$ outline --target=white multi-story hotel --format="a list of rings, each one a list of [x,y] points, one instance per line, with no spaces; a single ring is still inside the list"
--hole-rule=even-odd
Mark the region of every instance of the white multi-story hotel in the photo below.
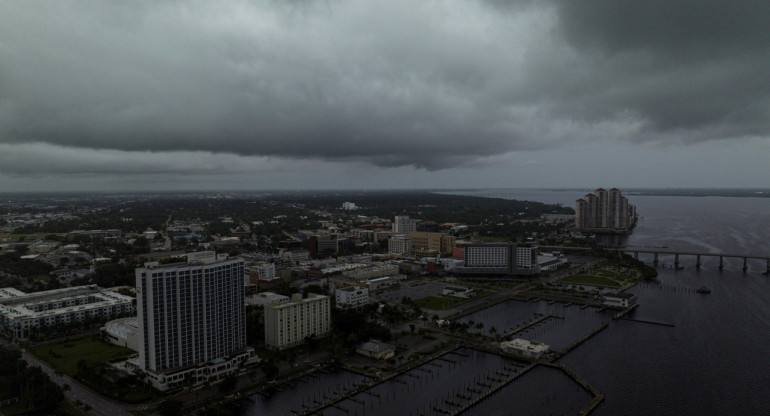
[[[505,243],[474,243],[465,247],[465,262],[463,266],[455,267],[455,272],[459,274],[476,275],[525,275],[534,274],[539,271],[537,260],[538,245],[528,243],[520,244],[507,242]]]
[[[0,331],[14,338],[27,339],[32,328],[44,326],[51,327],[85,320],[89,318],[104,319],[135,314],[134,298],[92,285],[88,285],[31,293],[26,293],[13,288],[0,288]]]
[[[335,290],[335,295],[336,307],[344,309],[352,309],[359,308],[369,303],[368,288],[355,286],[350,286]]]
[[[331,332],[330,314],[330,297],[311,293],[304,300],[299,293],[292,296],[291,302],[285,303],[278,303],[266,306],[264,315],[265,325],[265,343],[268,347],[281,350],[303,344],[308,337],[322,338]]]
[[[163,265],[148,263],[145,267],[136,269],[137,304],[140,344],[139,357],[134,364],[147,372],[155,386],[162,389],[178,386],[190,380],[197,382],[212,378],[216,379],[236,369],[238,364],[253,356],[253,350],[246,347],[246,337],[243,274],[244,265],[242,259],[228,259],[227,255],[218,255],[214,252],[187,253],[187,262]]]
[[[392,225],[392,230],[394,233],[405,234],[416,232],[416,220],[408,218],[410,216],[395,216]]]
[[[538,272],[538,246],[534,244],[517,244],[515,249],[516,251],[516,270],[517,274],[534,274]]]
[[[507,274],[510,262],[511,264],[510,251],[510,243],[483,243],[470,245],[465,248],[465,267],[477,269],[477,273],[490,274]]]

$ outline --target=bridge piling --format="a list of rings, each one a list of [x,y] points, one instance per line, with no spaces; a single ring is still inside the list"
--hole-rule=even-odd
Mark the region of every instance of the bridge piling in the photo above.
[[[680,268],[679,267],[679,254],[677,254],[679,253],[675,254],[675,262],[674,264],[676,269]]]
[[[637,261],[639,257],[639,255],[638,250],[637,252],[634,252],[634,257]]]
[[[723,268],[723,256],[719,256],[719,270],[722,270]]]
[[[654,254],[654,265],[657,266],[659,262],[658,255],[658,254],[656,251]]]
[[[770,259],[767,259],[766,262],[766,272],[769,276],[770,274]]]
[[[699,254],[697,255],[696,264],[696,268],[700,268],[701,264],[701,255]]]
[[[742,270],[745,272],[747,269],[747,257],[743,257],[743,266]]]

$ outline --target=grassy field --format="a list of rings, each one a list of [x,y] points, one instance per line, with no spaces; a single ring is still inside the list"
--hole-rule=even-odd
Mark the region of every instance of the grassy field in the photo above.
[[[35,233],[31,234],[0,234],[0,239],[7,239],[10,241],[18,241],[25,238],[29,236],[36,235],[43,237],[50,235],[54,235],[59,237],[63,237],[67,235],[67,233]]]
[[[418,306],[423,309],[440,310],[448,309],[461,304],[466,303],[478,298],[489,295],[494,292],[479,290],[476,296],[468,299],[439,295],[435,295],[422,298],[415,301]]]
[[[86,361],[88,364],[97,363],[101,363],[128,356],[135,353],[132,350],[122,347],[100,341],[92,336],[40,345],[31,348],[30,352],[50,364],[59,371],[73,377],[77,371],[77,364],[81,359]]]
[[[603,286],[618,287],[622,285],[618,282],[608,277],[592,275],[582,274],[575,275],[569,276],[560,280],[560,282],[565,283],[570,283],[592,285]]]

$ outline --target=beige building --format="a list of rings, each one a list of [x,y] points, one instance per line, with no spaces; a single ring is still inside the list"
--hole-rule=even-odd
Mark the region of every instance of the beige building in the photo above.
[[[310,293],[307,298],[303,299],[301,294],[294,294],[290,302],[272,304],[265,307],[265,343],[267,347],[281,350],[303,344],[308,337],[313,336],[319,338],[327,336],[331,331],[330,308],[330,297]]]
[[[417,255],[425,255],[429,256],[438,254],[443,255],[451,255],[456,241],[455,237],[443,233],[431,232],[413,232],[406,235],[412,240],[413,251]]]

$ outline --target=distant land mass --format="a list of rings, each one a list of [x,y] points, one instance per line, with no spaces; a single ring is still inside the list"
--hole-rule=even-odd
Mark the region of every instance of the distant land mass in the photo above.
[[[770,197],[770,189],[744,188],[676,188],[656,189],[630,188],[623,191],[627,195],[639,195],[662,196],[687,196],[702,197],[711,196],[734,197],[757,197],[766,198]]]
[[[770,197],[770,188],[632,188],[620,187],[624,195],[665,196],[684,196],[703,197],[712,196],[735,197],[757,197],[766,198]],[[572,192],[592,192],[595,188],[488,188],[462,188],[464,189],[438,190],[436,192],[457,193],[468,193],[473,194],[483,192],[498,191],[523,191]],[[521,199],[527,199],[523,194]]]
[[[360,196],[374,194],[403,194],[434,193],[458,195],[467,193],[469,197],[479,193],[487,193],[491,191],[519,191],[530,192],[534,191],[557,192],[591,192],[596,188],[437,188],[397,189],[307,189],[231,190],[168,191],[94,192],[0,192],[0,199],[24,198],[22,199],[59,197],[63,196],[88,198],[99,197],[154,196],[185,196],[208,195],[273,195],[284,196],[290,194],[308,194],[346,196]],[[755,197],[766,198],[770,197],[770,188],[632,188],[620,187],[624,195],[665,196],[685,196],[702,197],[711,196],[734,197]],[[526,195],[522,195],[518,200],[527,200]]]

